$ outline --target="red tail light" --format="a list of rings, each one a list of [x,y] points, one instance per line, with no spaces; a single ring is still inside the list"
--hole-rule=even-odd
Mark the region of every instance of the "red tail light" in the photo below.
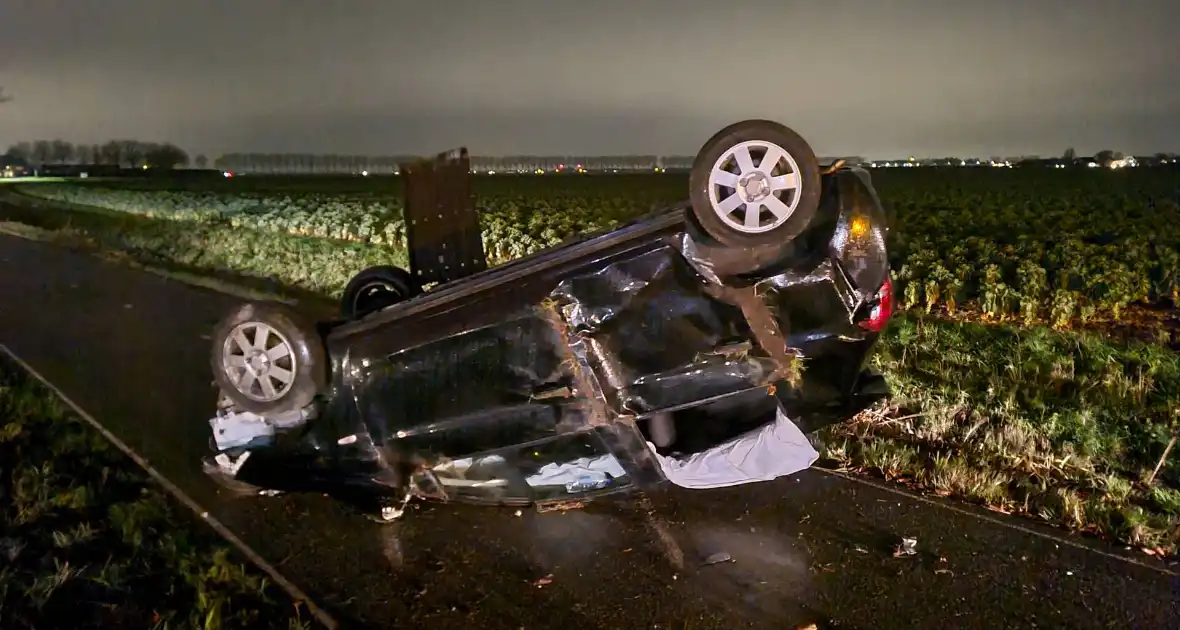
[[[890,278],[886,277],[877,295],[878,301],[877,305],[872,309],[869,319],[860,323],[863,328],[873,332],[880,332],[885,326],[892,314],[893,310],[892,287]]]

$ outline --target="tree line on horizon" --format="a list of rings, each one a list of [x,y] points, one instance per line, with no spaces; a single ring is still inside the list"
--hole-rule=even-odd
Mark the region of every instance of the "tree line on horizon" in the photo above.
[[[293,153],[230,153],[217,158],[212,164],[218,169],[235,172],[318,174],[343,173],[358,173],[385,174],[398,172],[402,163],[421,159],[422,156],[406,155],[377,156],[367,155]],[[559,169],[574,171],[581,167],[587,170],[650,170],[654,167],[675,168],[691,165],[691,157],[668,157],[653,155],[589,156],[546,156],[540,155],[484,156],[470,156],[472,168],[477,171],[528,172],[539,170],[551,171]]]
[[[162,143],[131,140],[111,140],[101,144],[72,143],[62,140],[38,140],[27,142],[19,142],[9,147],[5,155],[19,159],[33,165],[69,165],[74,164],[119,166],[125,168],[144,168],[171,169],[190,165],[190,158],[187,152],[169,141]],[[199,168],[204,168],[208,159],[198,155],[193,163]]]
[[[57,165],[107,165],[128,168],[145,167],[164,170],[192,166],[199,169],[212,168],[234,172],[323,174],[340,173],[396,173],[400,164],[422,157],[412,155],[378,156],[338,154],[288,153],[229,153],[210,162],[203,154],[191,159],[186,151],[171,143],[159,143],[130,140],[113,140],[100,144],[73,143],[62,140],[37,140],[17,143],[9,147],[4,155],[20,160],[32,166]],[[604,156],[471,156],[472,165],[476,170],[529,171],[540,169],[549,171],[561,168],[572,171],[580,167],[590,170],[648,170],[657,166],[665,168],[686,168],[691,165],[692,157],[644,155]]]

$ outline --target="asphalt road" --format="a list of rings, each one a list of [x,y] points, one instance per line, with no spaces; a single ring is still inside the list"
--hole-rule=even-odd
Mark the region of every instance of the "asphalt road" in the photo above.
[[[790,628],[802,625],[848,628],[1180,628],[1180,566],[1060,533],[1036,524],[915,497],[873,484],[812,470],[787,479],[726,490],[692,492],[671,488],[563,513],[442,505],[416,505],[400,523],[379,526],[318,496],[234,497],[200,473],[199,459],[208,447],[207,422],[216,396],[207,367],[208,330],[237,299],[43,244],[0,235],[0,341],[37,370],[347,626],[531,628]],[[917,539],[916,556],[893,557],[903,537]]]

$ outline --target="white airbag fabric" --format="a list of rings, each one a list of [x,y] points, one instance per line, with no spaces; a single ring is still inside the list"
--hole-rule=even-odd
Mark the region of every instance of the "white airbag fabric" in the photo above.
[[[682,458],[676,458],[659,455],[654,445],[648,443],[666,477],[675,485],[692,489],[718,488],[760,481],[767,481],[796,473],[809,467],[818,459],[818,454],[801,430],[785,415],[780,406],[774,422],[711,449]]]

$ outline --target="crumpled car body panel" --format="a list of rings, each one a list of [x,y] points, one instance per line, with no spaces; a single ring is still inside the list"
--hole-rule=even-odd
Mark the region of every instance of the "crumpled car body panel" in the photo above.
[[[873,305],[829,246],[839,236],[843,210],[836,206],[804,236],[774,251],[744,252],[745,268],[733,273],[733,256],[711,255],[716,250],[679,208],[451,283],[357,321],[335,327],[326,338],[333,372],[332,390],[320,416],[297,433],[255,452],[236,477],[266,487],[298,485],[345,487],[482,503],[521,504],[583,499],[665,479],[641,426],[654,415],[676,413],[680,421],[701,427],[696,448],[713,446],[786,415],[807,431],[846,418],[886,394],[879,377],[864,369],[878,334],[859,325]],[[752,329],[750,308],[764,312],[784,347],[771,351],[765,334]],[[783,349],[801,360],[802,372],[794,382],[783,379]],[[611,483],[568,477],[570,469],[599,470]],[[725,290],[746,291],[747,302],[739,305]],[[851,175],[830,185],[856,186]],[[750,259],[767,263],[751,272]]]

